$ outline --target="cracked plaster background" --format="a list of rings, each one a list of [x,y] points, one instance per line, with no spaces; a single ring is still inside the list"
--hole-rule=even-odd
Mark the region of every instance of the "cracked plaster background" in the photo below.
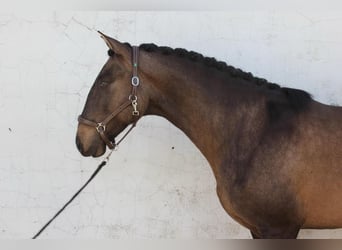
[[[107,48],[96,32],[96,29],[121,40],[136,44],[147,42],[185,48],[203,53],[282,85],[305,89],[321,102],[342,105],[341,63],[342,57],[342,12],[336,12],[159,12],[63,12],[0,13],[0,19],[0,204],[0,238],[29,238],[59,209],[90,175],[101,159],[82,158],[76,149],[74,141],[78,115],[82,110],[86,96],[95,78],[105,61]],[[249,232],[231,219],[220,206],[215,190],[214,177],[205,159],[184,134],[162,118],[150,117],[143,119],[117,152],[113,155],[109,164],[83,193],[47,230],[41,237],[48,238],[250,238]],[[342,238],[342,230],[301,230],[300,238]]]

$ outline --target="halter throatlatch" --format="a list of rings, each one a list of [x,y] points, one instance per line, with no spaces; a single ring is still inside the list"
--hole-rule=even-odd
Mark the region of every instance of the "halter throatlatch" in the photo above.
[[[110,149],[115,149],[128,134],[135,126],[139,118],[138,103],[137,88],[140,84],[140,80],[138,76],[138,70],[139,48],[136,46],[132,46],[132,61],[133,65],[132,73],[132,77],[131,81],[132,89],[127,101],[120,105],[116,110],[106,117],[103,121],[99,122],[95,122],[82,117],[81,114],[78,118],[78,122],[89,126],[94,127],[99,134],[101,138]],[[133,110],[131,115],[135,118],[130,128],[118,142],[112,141],[108,138],[106,131],[107,124],[115,117],[131,105]]]

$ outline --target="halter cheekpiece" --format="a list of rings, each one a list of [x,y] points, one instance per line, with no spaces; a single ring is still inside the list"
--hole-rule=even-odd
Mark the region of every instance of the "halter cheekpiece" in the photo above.
[[[132,89],[130,95],[128,96],[128,100],[121,105],[113,112],[109,115],[101,122],[96,122],[89,120],[85,118],[80,115],[78,118],[78,122],[89,126],[94,127],[99,134],[101,138],[110,149],[115,149],[128,134],[135,126],[139,118],[140,114],[138,110],[138,103],[137,88],[140,84],[140,80],[138,74],[139,46],[132,46],[132,76],[131,81]],[[106,127],[109,122],[129,106],[132,106],[133,112],[132,110],[132,115],[135,119],[130,128],[120,140],[116,144],[114,139],[112,142],[108,137],[106,133]]]

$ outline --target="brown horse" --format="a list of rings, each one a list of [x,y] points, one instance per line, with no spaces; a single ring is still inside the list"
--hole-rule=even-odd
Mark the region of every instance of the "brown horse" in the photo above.
[[[89,93],[77,131],[76,144],[82,155],[97,157],[105,154],[107,142],[112,140],[129,125],[136,122],[137,116],[132,115],[132,111],[140,111],[140,116],[149,115],[163,116],[185,133],[200,150],[208,161],[214,173],[217,184],[217,194],[226,212],[238,222],[250,230],[254,238],[295,238],[301,228],[342,228],[342,108],[322,104],[313,100],[309,94],[301,90],[280,87],[214,59],[181,49],[173,49],[152,44],[139,45],[140,54],[139,59],[132,59],[133,47],[102,34],[103,38],[109,47],[109,58],[97,78]],[[132,87],[131,80],[134,70],[140,76],[140,83]],[[106,119],[106,126],[97,123]],[[130,102],[135,100],[135,105],[130,106]]]

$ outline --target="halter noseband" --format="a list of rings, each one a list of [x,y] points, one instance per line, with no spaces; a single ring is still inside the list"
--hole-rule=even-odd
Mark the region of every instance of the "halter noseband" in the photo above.
[[[140,83],[140,80],[138,76],[138,70],[139,48],[136,46],[132,46],[132,58],[133,66],[131,83],[132,87],[131,93],[128,97],[128,100],[121,105],[113,112],[109,115],[101,122],[95,122],[82,117],[81,114],[78,118],[78,122],[89,126],[94,127],[99,134],[101,138],[110,149],[115,149],[128,134],[135,126],[139,118],[139,112],[137,108],[138,104],[137,89]],[[130,128],[120,140],[116,143],[108,138],[106,134],[106,127],[109,122],[120,113],[124,110],[131,105],[133,109],[132,115],[135,119]]]

